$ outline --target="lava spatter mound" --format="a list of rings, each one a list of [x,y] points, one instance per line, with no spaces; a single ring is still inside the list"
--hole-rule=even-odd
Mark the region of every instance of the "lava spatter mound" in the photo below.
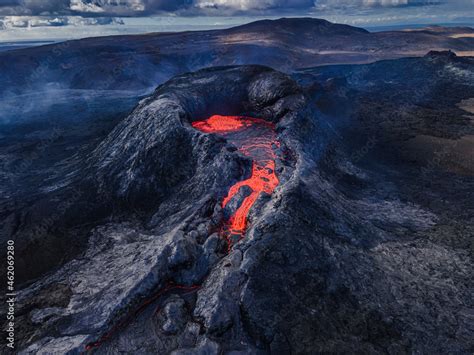
[[[235,314],[226,305],[212,303],[228,296],[201,299],[200,292],[205,288],[203,295],[218,285],[227,280],[227,273],[237,270],[243,251],[227,248],[218,232],[223,223],[228,226],[229,242],[231,234],[248,235],[267,217],[254,203],[262,193],[270,194],[279,182],[291,174],[291,167],[285,167],[275,153],[279,145],[276,132],[277,123],[295,113],[304,101],[299,88],[288,76],[261,66],[214,68],[179,76],[158,88],[153,95],[143,100],[81,163],[80,180],[75,187],[87,189],[87,196],[98,196],[92,207],[104,210],[113,205],[117,217],[98,225],[92,229],[83,254],[21,292],[18,304],[19,309],[27,308],[37,295],[54,293],[58,284],[69,290],[59,308],[55,303],[46,303],[45,308],[56,307],[54,316],[45,318],[40,331],[32,325],[19,340],[19,346],[30,352],[64,353],[71,351],[93,350],[99,353],[133,352],[138,353],[169,353],[178,348],[198,346],[198,339],[189,343],[188,329],[198,329],[196,336],[206,342],[205,327],[219,332],[228,326],[228,318],[223,324],[218,314]],[[228,125],[216,127],[213,120],[206,120],[214,134],[206,134],[205,125],[196,130],[199,118],[207,118],[217,111],[237,116],[244,112],[253,118],[218,120]],[[232,204],[236,181],[244,182],[251,191],[250,195],[228,220],[225,214]],[[251,177],[245,176],[250,160],[254,161]],[[58,336],[51,337],[50,333],[57,328],[57,322],[62,322]],[[254,217],[251,229],[247,221],[249,209]],[[179,290],[194,290],[186,299]],[[175,311],[183,316],[177,325]],[[276,201],[267,201],[270,210]],[[150,330],[153,334],[143,334],[142,329]],[[158,340],[172,337],[172,342]],[[221,291],[226,293],[232,290],[225,287]],[[34,332],[35,340],[29,341]],[[141,344],[139,349],[132,344]]]
[[[243,186],[248,187],[251,191],[241,202],[239,207],[234,211],[225,223],[222,233],[227,240],[229,251],[235,242],[243,238],[247,228],[249,211],[257,200],[261,193],[271,194],[280,182],[275,172],[275,151],[280,145],[276,137],[275,124],[262,119],[239,116],[228,116],[214,115],[206,120],[193,122],[191,126],[205,133],[213,133],[225,137],[229,143],[236,147],[239,152],[252,160],[252,167],[250,177],[231,186],[227,195],[222,202],[222,207],[226,208],[228,204],[238,193]]]

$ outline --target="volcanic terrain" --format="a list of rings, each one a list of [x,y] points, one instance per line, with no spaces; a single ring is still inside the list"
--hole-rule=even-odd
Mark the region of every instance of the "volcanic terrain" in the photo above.
[[[447,352],[469,353],[472,349],[472,297],[472,166],[463,161],[468,155],[455,159],[446,153],[432,164],[438,145],[423,142],[457,141],[473,135],[472,116],[458,105],[474,96],[474,61],[448,52],[433,52],[422,58],[401,59],[360,66],[338,66],[308,69],[290,76],[262,66],[219,67],[178,76],[157,88],[91,150],[65,163],[28,204],[29,197],[17,197],[18,206],[3,210],[4,227],[16,240],[18,252],[28,260],[18,266],[18,276],[28,282],[19,294],[19,346],[23,353],[78,353],[86,350],[101,353],[191,353],[214,354],[240,351],[250,353],[373,352]],[[31,268],[31,262],[55,259],[49,273]],[[42,230],[34,229],[50,214],[56,217]]]
[[[151,92],[139,91],[116,98],[106,87],[74,121],[42,123],[41,118],[4,124],[2,159],[1,240],[14,239],[17,256],[17,346],[20,354],[94,353],[101,354],[242,354],[385,353],[473,353],[472,265],[474,222],[473,135],[474,59],[446,51],[428,51],[423,56],[378,61],[368,64],[317,66],[286,71],[259,65],[218,66],[176,75]],[[328,32],[347,38],[394,36],[436,39],[448,46],[470,46],[470,40],[452,37],[457,30],[436,29],[399,34],[372,34],[351,27],[303,20],[291,24],[293,31],[312,31],[322,37]],[[87,49],[96,54],[93,43],[140,46],[141,41],[176,40],[176,33],[137,37],[75,41],[67,54],[79,62]],[[262,31],[261,26],[276,26],[275,34],[292,19],[274,23],[264,22],[225,31],[227,38]],[[0,54],[19,57],[17,70],[31,70],[24,56],[45,47]],[[151,83],[136,84],[147,65],[125,74],[134,77],[129,88],[143,89]],[[68,84],[83,94],[84,75],[71,75]],[[213,31],[184,34],[178,36],[218,36]]]

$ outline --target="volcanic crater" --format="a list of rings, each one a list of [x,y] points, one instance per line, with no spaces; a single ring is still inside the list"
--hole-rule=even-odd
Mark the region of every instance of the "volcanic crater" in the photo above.
[[[424,58],[406,59],[359,67],[310,68],[290,76],[263,66],[216,67],[180,75],[159,86],[89,150],[60,165],[48,188],[40,190],[31,205],[26,197],[7,225],[18,234],[16,252],[45,261],[35,270],[18,263],[17,272],[24,286],[18,293],[18,346],[22,353],[97,353],[184,354],[357,352],[361,353],[454,352],[464,353],[473,346],[469,331],[469,278],[472,267],[469,252],[457,245],[467,245],[470,225],[464,210],[472,206],[467,191],[473,181],[435,167],[428,179],[413,162],[391,154],[393,145],[403,143],[410,135],[435,134],[442,128],[454,137],[471,129],[455,104],[474,96],[471,78],[474,66],[472,60],[434,53]],[[431,95],[443,95],[443,107],[454,107],[443,120],[434,120],[430,114],[440,98],[426,104],[426,92],[412,93],[410,80],[420,80],[420,73],[442,73],[428,80]],[[45,231],[33,229],[49,209],[57,209],[57,217]],[[458,243],[451,246],[447,231],[457,229]],[[390,85],[378,78],[389,69],[393,71]],[[413,190],[432,183],[424,194]],[[414,103],[411,112],[399,102]],[[441,205],[449,199],[451,211]],[[48,264],[51,256],[63,256]],[[69,202],[58,207],[57,201]]]

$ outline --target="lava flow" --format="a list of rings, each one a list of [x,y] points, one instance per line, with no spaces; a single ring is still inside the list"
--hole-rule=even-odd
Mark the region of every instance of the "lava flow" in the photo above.
[[[234,145],[240,153],[252,159],[252,169],[250,177],[233,185],[221,204],[224,209],[228,204],[239,192],[245,186],[249,188],[251,192],[244,198],[235,212],[231,215],[223,229],[223,235],[227,240],[229,249],[233,247],[234,241],[242,239],[247,228],[249,211],[257,200],[262,192],[271,194],[280,182],[275,173],[275,148],[279,147],[279,142],[277,141],[273,123],[261,119],[239,116],[228,116],[214,115],[206,120],[192,122],[193,127],[205,133],[213,133],[225,136],[228,142]]]
[[[279,183],[278,179],[275,173],[275,162],[276,156],[274,149],[279,147],[274,128],[274,124],[261,119],[238,116],[223,116],[215,115],[206,120],[193,122],[193,127],[203,132],[219,134],[226,137],[227,141],[234,145],[242,154],[252,159],[252,169],[250,177],[233,185],[228,192],[222,203],[223,209],[238,195],[240,190],[245,186],[250,189],[250,193],[241,201],[240,205],[227,221],[222,232],[228,243],[228,250],[232,248],[235,239],[239,240],[243,237],[247,227],[248,213],[262,192],[271,194]],[[201,285],[185,286],[172,283],[168,283],[165,287],[157,292],[151,297],[147,299],[132,312],[116,324],[96,341],[87,344],[85,351],[89,352],[99,347],[123,329],[151,304],[157,301],[170,292],[183,292],[184,294],[197,291]]]

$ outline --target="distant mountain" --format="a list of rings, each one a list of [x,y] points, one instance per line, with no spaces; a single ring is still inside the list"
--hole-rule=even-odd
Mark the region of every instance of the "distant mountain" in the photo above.
[[[154,87],[175,75],[211,66],[254,64],[261,64],[289,73],[297,68],[330,64],[367,63],[379,60],[409,56],[422,56],[431,50],[453,50],[459,55],[468,55],[474,52],[473,28],[454,28],[432,27],[422,30],[377,32],[371,33],[363,29],[312,18],[283,18],[278,20],[264,20],[225,30],[167,33],[89,38],[44,46],[0,53],[0,94],[7,92],[15,93],[42,88],[47,83],[66,88],[103,90],[108,89],[141,89]]]
[[[277,20],[262,20],[239,26],[227,30],[227,32],[241,32],[258,31],[262,32],[269,31],[273,34],[287,34],[300,35],[305,34],[332,35],[345,35],[368,34],[369,32],[364,29],[342,24],[338,24],[332,23],[326,20],[314,18],[282,18]]]

